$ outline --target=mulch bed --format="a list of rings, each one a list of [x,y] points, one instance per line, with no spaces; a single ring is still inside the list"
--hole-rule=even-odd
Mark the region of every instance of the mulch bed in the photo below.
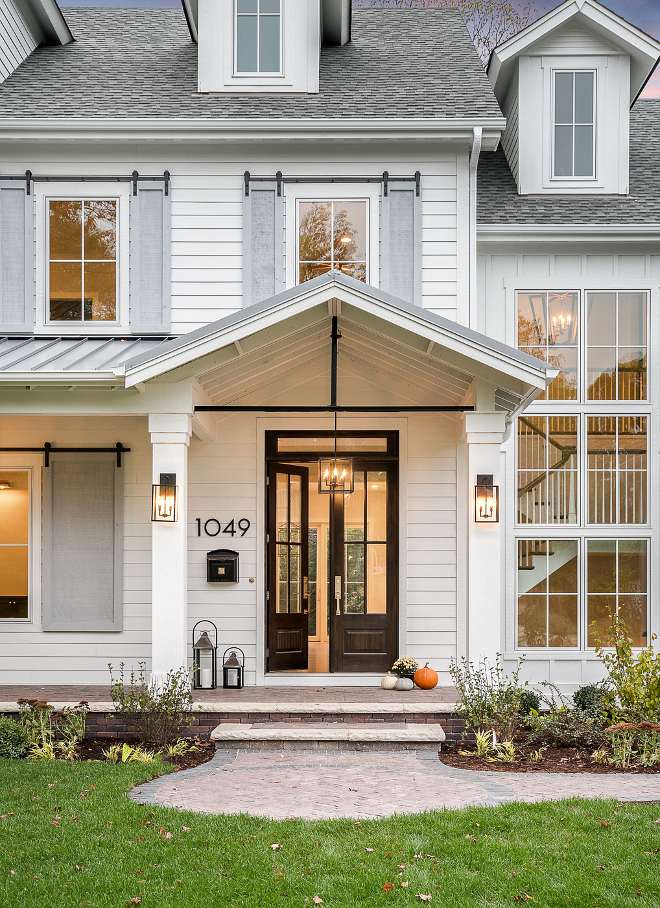
[[[655,774],[660,772],[660,764],[653,767],[642,767],[634,766],[624,770],[611,765],[591,762],[591,754],[594,749],[584,750],[567,747],[562,748],[550,747],[544,751],[542,762],[530,759],[532,751],[538,750],[538,746],[516,746],[516,763],[489,762],[487,758],[460,754],[459,750],[471,750],[473,746],[468,743],[447,743],[443,745],[439,756],[442,763],[457,768],[482,771],[530,773],[537,772],[570,773],[597,773],[602,774],[626,772],[632,774]]]
[[[164,756],[163,762],[174,765],[176,771],[193,768],[209,761],[215,755],[215,742],[195,737],[188,740],[197,747],[196,751],[188,752],[181,756]],[[106,762],[103,750],[107,751],[112,744],[116,742],[105,739],[91,738],[86,738],[76,749],[79,760],[100,760]],[[125,742],[121,740],[120,744],[127,743],[132,747],[139,745],[144,750],[155,751],[159,750],[158,744],[143,744],[136,739]]]

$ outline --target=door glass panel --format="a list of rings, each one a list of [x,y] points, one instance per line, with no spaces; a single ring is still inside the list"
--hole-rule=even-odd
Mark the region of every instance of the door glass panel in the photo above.
[[[352,614],[364,614],[365,610],[364,567],[364,545],[359,543],[345,545],[345,575],[346,579],[345,588],[345,612]]]
[[[276,477],[276,512],[277,540],[281,542],[288,542],[288,475],[278,473]]]
[[[387,559],[387,546],[383,544],[369,544],[367,548],[367,614],[384,614],[387,610],[387,603],[386,599],[387,589],[387,575],[386,571]]]
[[[308,531],[308,598],[307,602],[308,606],[308,635],[314,638],[317,634],[317,600],[318,578],[317,572],[318,568],[318,531],[316,527],[310,527]]]
[[[354,493],[344,496],[344,537],[346,541],[364,540],[364,511],[365,489],[365,474],[361,471],[354,471]]]
[[[291,542],[301,542],[302,507],[302,480],[300,476],[290,475],[290,517],[289,538]]]
[[[289,547],[286,545],[277,545],[277,611],[281,614],[286,614],[288,610],[288,599],[287,592],[289,584]]]
[[[1,471],[0,476],[0,618],[17,619],[28,617],[28,577],[29,555],[28,543],[29,523],[29,475],[27,471]]]
[[[301,611],[301,580],[300,567],[301,553],[300,546],[295,545],[290,547],[289,558],[290,559],[289,566],[290,575],[289,582],[289,614],[299,614]]]
[[[369,541],[384,541],[388,538],[386,534],[387,500],[387,477],[385,471],[374,471],[367,474],[367,537]]]

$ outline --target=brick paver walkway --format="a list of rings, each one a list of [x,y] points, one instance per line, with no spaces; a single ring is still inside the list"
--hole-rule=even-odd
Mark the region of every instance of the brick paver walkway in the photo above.
[[[535,801],[577,796],[615,798],[622,800],[660,800],[660,775],[515,773],[482,773],[443,766],[434,751],[360,753],[304,751],[284,752],[238,750],[218,752],[209,764],[143,784],[132,796],[137,801],[215,814],[242,813],[279,819],[294,817],[309,819],[348,817],[356,819],[374,819],[398,813],[414,813],[436,809],[498,804],[513,800]]]

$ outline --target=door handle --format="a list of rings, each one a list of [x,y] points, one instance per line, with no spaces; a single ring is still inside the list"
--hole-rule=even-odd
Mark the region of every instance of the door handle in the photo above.
[[[309,598],[309,594],[308,577],[306,576],[304,577],[303,578],[303,599],[307,599]]]
[[[341,615],[342,582],[342,578],[341,575],[335,575],[335,585],[334,583],[336,606],[336,615]]]

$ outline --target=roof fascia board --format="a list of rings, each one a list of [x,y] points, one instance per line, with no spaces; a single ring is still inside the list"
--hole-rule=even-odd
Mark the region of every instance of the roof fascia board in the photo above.
[[[192,41],[198,44],[198,0],[181,0],[184,13],[190,33]]]
[[[9,370],[0,372],[0,383],[18,383],[28,385],[37,385],[47,383],[51,384],[55,383],[65,386],[77,385],[81,383],[99,385],[107,384],[123,386],[124,382],[123,375],[114,372],[76,371],[16,371]]]
[[[483,243],[488,242],[568,242],[575,244],[577,237],[587,242],[591,239],[600,242],[660,242],[660,224],[636,225],[620,225],[586,224],[574,225],[502,224],[478,224],[477,231],[479,241]]]
[[[73,42],[74,38],[56,0],[14,0],[18,8],[30,26],[41,43],[52,45],[65,45]]]
[[[637,96],[640,90],[660,58],[660,43],[635,26],[629,23],[605,7],[590,0],[567,0],[564,4],[551,11],[493,50],[487,73],[500,104],[509,82],[509,71],[515,60],[523,53],[533,53],[536,46],[572,19],[589,28],[611,43],[616,44],[629,54],[645,71],[644,77],[631,86],[631,104]],[[646,57],[646,64],[641,63],[640,57]]]
[[[506,122],[505,118],[476,118],[320,119],[238,119],[130,118],[120,119],[98,118],[10,118],[0,118],[0,136],[16,140],[62,139],[68,141],[152,141],[156,138],[167,140],[216,141],[277,140],[350,140],[378,138],[393,140],[445,140],[463,144],[472,142],[475,126],[482,129],[482,149],[492,151],[496,149]]]
[[[347,302],[393,325],[418,334],[462,356],[536,387],[545,387],[545,374],[549,365],[441,317],[408,305],[393,297],[349,279],[324,276],[308,283],[315,286],[297,287],[259,305],[239,312],[212,325],[170,342],[167,349],[153,356],[145,354],[125,363],[127,387],[148,380],[233,343],[246,335],[254,333],[339,295]]]

